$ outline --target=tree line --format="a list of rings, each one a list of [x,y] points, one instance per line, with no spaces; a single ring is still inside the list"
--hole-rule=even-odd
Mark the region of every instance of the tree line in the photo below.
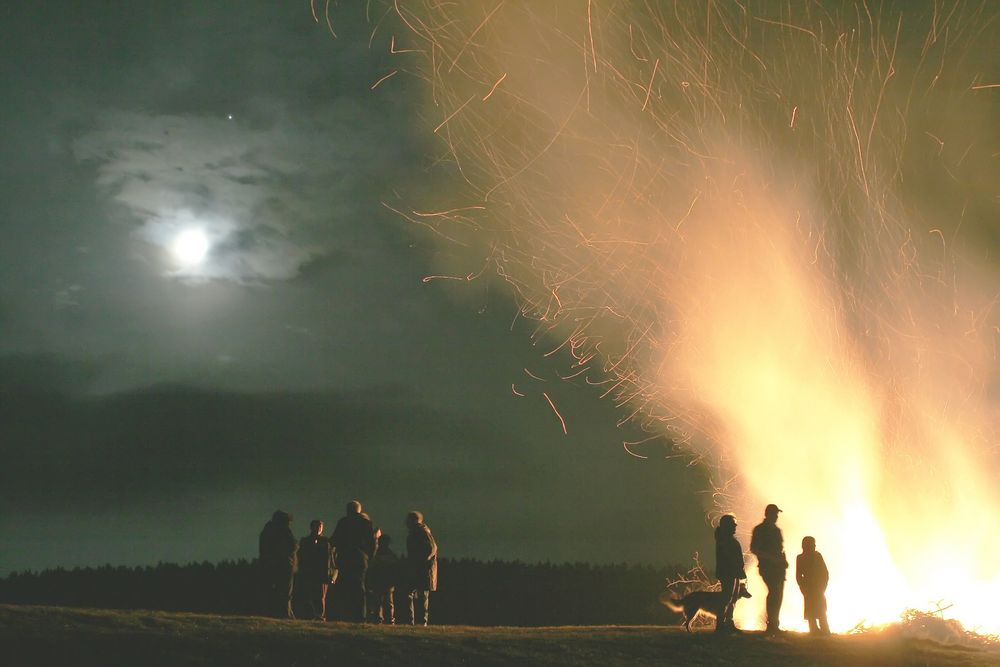
[[[440,561],[440,586],[434,595],[435,623],[481,626],[625,625],[676,624],[679,618],[657,601],[668,579],[685,568],[642,565],[595,565],[584,563],[535,563],[497,560],[485,561],[469,558]],[[213,563],[206,562],[183,565],[160,563],[155,566],[108,566],[13,573],[0,581],[0,602],[8,603],[249,615],[259,614],[258,582],[256,561],[242,560]]]

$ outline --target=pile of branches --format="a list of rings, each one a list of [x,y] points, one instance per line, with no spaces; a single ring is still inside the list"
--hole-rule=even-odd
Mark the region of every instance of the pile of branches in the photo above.
[[[951,606],[939,602],[933,610],[923,610],[912,608],[905,610],[901,616],[900,622],[882,626],[873,626],[861,624],[852,629],[851,634],[866,634],[873,633],[893,635],[910,638],[930,640],[946,644],[976,647],[1000,647],[1000,636],[980,633],[965,628],[957,620],[945,618],[944,614]]]
[[[674,577],[665,579],[665,589],[659,596],[660,603],[666,605],[668,600],[678,600],[689,593],[697,591],[717,591],[721,590],[719,582],[715,581],[709,576],[700,560],[699,554],[695,553],[694,558],[694,566],[686,572],[678,574]],[[715,627],[715,619],[700,613],[691,623],[691,627],[695,629],[702,627]]]

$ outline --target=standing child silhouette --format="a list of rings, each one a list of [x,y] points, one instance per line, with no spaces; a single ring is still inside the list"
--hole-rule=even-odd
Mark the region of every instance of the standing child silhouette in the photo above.
[[[796,558],[796,580],[804,598],[804,618],[808,621],[810,633],[826,635],[830,634],[827,617],[827,605],[825,594],[829,578],[828,570],[821,553],[816,550],[816,542],[814,537],[806,536],[802,541],[803,552]]]

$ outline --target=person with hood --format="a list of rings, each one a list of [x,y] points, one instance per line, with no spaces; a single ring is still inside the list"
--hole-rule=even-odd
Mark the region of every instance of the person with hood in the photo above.
[[[765,519],[752,530],[750,551],[757,557],[759,572],[768,589],[766,603],[767,617],[766,634],[780,634],[779,619],[788,564],[783,547],[783,537],[781,531],[777,526],[778,515],[782,510],[774,504],[768,504],[765,509]]]
[[[830,633],[827,617],[827,605],[825,594],[829,580],[829,573],[822,554],[816,550],[816,542],[814,537],[808,535],[802,539],[802,553],[796,558],[796,580],[803,595],[804,601],[804,618],[808,622],[810,633],[829,635]]]
[[[291,603],[295,576],[298,565],[298,543],[291,530],[292,515],[281,510],[276,510],[259,535],[259,556],[258,563],[263,611],[264,615],[280,618],[294,618]]]
[[[429,594],[437,589],[437,544],[429,528],[424,522],[422,512],[412,511],[406,515],[405,523],[408,530],[407,543],[406,568],[409,614],[409,623],[414,624],[429,625]]]
[[[735,536],[737,525],[735,517],[729,513],[720,518],[714,534],[715,538],[716,575],[721,585],[721,590],[726,597],[726,603],[721,614],[716,620],[716,633],[736,633],[740,632],[736,627],[733,620],[734,607],[739,598],[740,584],[746,577],[742,547]]]
[[[369,560],[375,552],[376,542],[375,530],[369,517],[361,512],[362,508],[360,501],[354,500],[347,504],[345,516],[340,519],[331,538],[331,543],[335,551],[336,566],[339,572],[336,593],[342,611],[346,620],[364,623],[366,619],[366,592],[365,583]]]
[[[322,621],[326,621],[326,599],[329,585],[333,579],[335,571],[332,551],[328,538],[323,536],[324,524],[322,520],[316,519],[310,522],[310,534],[299,541],[299,570],[296,582],[296,592],[302,614],[308,618]]]

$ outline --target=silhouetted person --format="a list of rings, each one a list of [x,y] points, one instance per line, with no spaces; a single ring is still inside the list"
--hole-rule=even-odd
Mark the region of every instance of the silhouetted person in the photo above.
[[[716,575],[720,582],[722,591],[727,597],[727,602],[716,622],[716,633],[736,633],[740,632],[735,626],[733,619],[734,607],[739,598],[740,582],[746,578],[742,546],[735,536],[737,524],[735,517],[728,514],[721,517],[715,531]]]
[[[299,601],[301,610],[307,618],[318,620],[326,620],[326,599],[329,585],[334,573],[333,555],[328,538],[323,536],[324,524],[322,520],[313,520],[310,524],[310,534],[299,541],[299,570],[296,582],[296,596]]]
[[[783,548],[783,536],[776,524],[780,510],[775,504],[768,504],[765,509],[765,519],[752,530],[750,550],[757,557],[759,572],[768,589],[766,602],[767,618],[766,631],[770,634],[780,633],[779,617],[783,596],[783,591],[788,563]]]
[[[275,510],[271,519],[264,527],[259,536],[259,570],[262,592],[263,614],[279,618],[294,618],[291,602],[295,575],[298,563],[297,559],[298,543],[291,530],[292,516],[281,510]]]
[[[807,536],[802,539],[802,553],[796,558],[796,580],[804,598],[804,618],[808,621],[810,633],[830,634],[827,618],[827,605],[825,594],[829,579],[828,569],[821,553],[816,550],[815,537]]]
[[[366,579],[367,588],[369,593],[369,620],[374,623],[385,624],[395,624],[395,607],[393,598],[399,574],[399,558],[390,548],[391,540],[390,535],[380,534],[375,554],[370,563]]]
[[[336,565],[339,571],[336,594],[346,620],[364,622],[366,618],[366,598],[365,581],[369,560],[373,556],[376,545],[375,531],[371,521],[361,510],[361,503],[355,500],[348,503],[346,507],[346,515],[340,519],[331,538],[331,543],[335,549]]]
[[[405,523],[408,530],[407,541],[407,552],[405,564],[406,589],[408,593],[409,620],[411,624],[427,625],[429,621],[429,594],[437,588],[437,546],[429,527],[425,524],[422,513],[415,511],[407,513]]]

